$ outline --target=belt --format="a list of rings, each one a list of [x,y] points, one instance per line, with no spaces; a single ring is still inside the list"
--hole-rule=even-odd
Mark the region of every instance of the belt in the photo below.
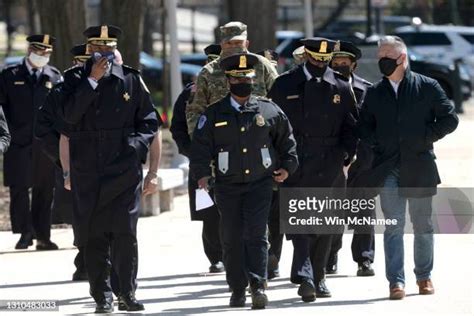
[[[121,138],[125,136],[129,136],[135,132],[135,128],[125,128],[123,129],[102,130],[88,131],[78,131],[70,133],[70,138],[73,139],[112,139]]]

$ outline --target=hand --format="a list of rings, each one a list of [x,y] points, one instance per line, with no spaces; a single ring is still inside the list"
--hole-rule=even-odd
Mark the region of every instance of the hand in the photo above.
[[[274,174],[273,178],[274,178],[275,181],[281,183],[285,181],[288,177],[289,176],[288,172],[284,169],[281,168],[273,172]]]
[[[107,70],[108,64],[107,58],[103,57],[102,57],[92,65],[91,74],[90,72],[90,77],[96,80],[97,81],[101,79],[103,77]]]
[[[141,193],[145,196],[147,195],[156,193],[158,190],[158,176],[156,173],[150,172],[152,173],[148,172],[144,180],[143,193]]]
[[[64,186],[65,190],[66,190],[70,191],[71,189],[71,181],[69,175],[68,177],[64,179]]]
[[[209,179],[212,177],[208,176],[205,176],[198,180],[198,186],[200,189],[204,189],[205,191],[209,192],[209,186],[208,188]]]

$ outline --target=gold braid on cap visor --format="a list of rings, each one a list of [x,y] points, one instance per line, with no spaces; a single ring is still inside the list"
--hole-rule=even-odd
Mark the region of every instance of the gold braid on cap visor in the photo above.
[[[314,52],[306,48],[305,47],[305,52],[309,54],[312,58],[318,61],[330,61],[333,55],[333,53],[320,53]]]
[[[117,44],[117,39],[115,38],[89,38],[88,40],[88,44],[102,46],[116,46]]]
[[[333,53],[333,57],[349,57],[356,58],[355,54],[349,53],[351,52],[338,51]]]
[[[225,71],[225,74],[230,76],[237,77],[244,77],[249,75],[253,75],[255,74],[255,70],[253,69],[247,69],[243,70],[235,70]]]

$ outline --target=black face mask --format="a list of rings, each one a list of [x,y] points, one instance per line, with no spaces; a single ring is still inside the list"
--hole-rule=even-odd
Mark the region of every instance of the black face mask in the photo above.
[[[394,59],[386,57],[384,57],[379,60],[378,64],[380,71],[383,75],[388,77],[389,76],[395,71],[398,66],[397,61],[398,58]]]
[[[344,76],[348,78],[349,77],[351,73],[351,69],[349,65],[343,65],[341,66],[333,66],[332,69],[336,71],[341,73]]]
[[[252,84],[250,83],[240,83],[236,84],[230,84],[230,92],[235,95],[239,97],[247,97],[251,94],[252,90]]]
[[[326,64],[322,67],[317,66],[308,61],[307,63],[306,61],[306,67],[310,74],[314,77],[318,77],[318,78],[322,77],[326,70],[327,66],[327,64]]]

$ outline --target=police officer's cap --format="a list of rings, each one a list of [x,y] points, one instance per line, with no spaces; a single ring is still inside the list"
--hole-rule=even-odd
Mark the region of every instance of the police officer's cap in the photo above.
[[[251,78],[255,76],[255,72],[254,67],[259,61],[257,55],[250,53],[238,53],[240,54],[235,54],[225,58],[220,62],[220,66],[224,71],[227,76],[239,78]]]
[[[112,25],[102,25],[98,26],[93,26],[86,29],[82,34],[88,39],[88,43],[93,45],[97,45],[116,46],[118,38],[122,32],[120,28],[116,26]]]
[[[257,54],[262,56],[266,58],[271,61],[278,61],[279,57],[279,55],[276,51],[269,49],[264,49],[264,50],[257,52]]]
[[[333,57],[348,57],[354,60],[356,60],[360,59],[362,55],[361,50],[357,47],[351,42],[345,41],[340,41],[340,45],[339,50],[334,52]]]
[[[221,52],[221,46],[218,44],[211,44],[204,48],[204,52],[207,56],[211,58],[218,58]]]
[[[70,51],[70,53],[75,57],[73,58],[79,61],[84,62],[88,59],[91,57],[90,56],[87,52],[86,44],[78,44],[80,45],[75,45]]]
[[[56,40],[56,38],[48,34],[34,34],[36,35],[31,35],[27,37],[27,41],[29,42],[29,45],[37,49],[49,51],[53,51],[53,45]]]
[[[334,51],[339,51],[339,42],[338,42],[324,38],[318,37],[314,37],[312,38],[306,38],[301,40],[301,42],[305,48],[305,52],[309,54],[313,59],[320,61],[330,61],[332,57]]]

